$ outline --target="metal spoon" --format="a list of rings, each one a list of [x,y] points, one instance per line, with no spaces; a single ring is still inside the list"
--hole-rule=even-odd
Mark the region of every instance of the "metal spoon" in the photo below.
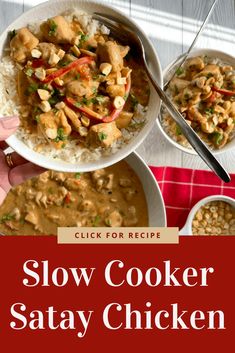
[[[148,66],[144,46],[141,38],[139,34],[124,23],[119,21],[117,23],[117,19],[112,16],[107,16],[99,13],[95,13],[92,17],[103,23],[110,29],[112,36],[116,38],[121,42],[126,45],[130,45],[132,49],[135,53],[135,58],[138,58],[139,62],[144,66],[147,74],[152,84],[160,98],[163,102],[166,108],[172,117],[180,127],[182,132],[191,145],[195,150],[198,154],[215,174],[219,177],[225,182],[230,182],[230,176],[208,148],[195,132],[188,124],[159,85],[155,79],[153,75]]]

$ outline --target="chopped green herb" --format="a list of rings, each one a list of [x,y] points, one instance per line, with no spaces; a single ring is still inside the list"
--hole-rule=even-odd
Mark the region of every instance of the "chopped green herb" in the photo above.
[[[207,75],[207,78],[209,78],[213,77],[213,75],[210,71]]]
[[[100,104],[104,103],[105,99],[105,96],[100,95],[96,95],[98,96],[92,98],[91,101],[93,104]]]
[[[90,52],[95,52],[96,48],[92,47],[94,46],[89,45],[87,48],[87,50],[92,51]]]
[[[94,219],[92,221],[92,225],[93,227],[97,227],[101,219],[99,215],[96,215]]]
[[[81,177],[81,173],[77,172],[76,174],[75,172],[75,179],[80,179]]]
[[[180,76],[180,75],[184,73],[184,69],[181,67],[176,70],[176,75]]]
[[[10,40],[12,40],[15,36],[17,33],[15,29],[14,28],[11,32],[10,30]]]
[[[97,88],[96,87],[92,87],[93,94],[96,94],[97,92]]]
[[[36,92],[38,88],[38,84],[34,83],[32,83],[28,86],[27,91],[28,94]]]
[[[64,141],[68,138],[67,137],[64,133],[64,129],[62,128],[58,128],[57,132],[57,136],[54,140],[55,142]]]
[[[82,100],[82,104],[87,105],[88,103],[88,99],[85,97],[83,97]]]
[[[100,132],[99,134],[98,132],[98,137],[100,141],[102,141],[106,139],[107,139],[107,134],[103,133],[105,132]]]
[[[205,113],[208,115],[212,115],[214,112],[214,108],[212,107],[210,108],[205,109]]]
[[[47,84],[43,84],[42,87],[42,89],[49,90],[48,85]]]
[[[4,222],[13,220],[14,218],[14,216],[10,214],[5,214],[5,216],[4,214],[0,220],[0,223],[4,223]]]
[[[184,98],[186,101],[190,100],[191,96],[190,98],[190,95],[187,93],[184,94]]]
[[[95,74],[92,76],[93,80],[97,80],[104,75],[102,74]]]
[[[131,122],[130,127],[135,129],[139,129],[143,127],[145,124],[144,120],[143,122]]]
[[[135,110],[138,104],[139,103],[137,98],[136,97],[132,92],[130,95],[132,105]]]
[[[77,80],[79,80],[81,76],[79,73],[77,73],[74,79]]]
[[[175,94],[178,94],[179,92],[179,90],[177,86],[175,85],[174,84]]]
[[[28,68],[25,72],[26,75],[30,77],[33,75],[34,71],[32,68]]]
[[[68,60],[66,61],[61,61],[57,64],[61,67],[64,67],[70,64],[72,62]]]
[[[34,118],[34,119],[38,124],[40,121],[40,115],[36,115]]]
[[[176,127],[176,132],[177,136],[182,135],[182,133],[181,129],[177,124]]]
[[[48,101],[50,104],[51,105],[53,105],[57,104],[60,100],[58,97],[54,96],[53,96],[49,98]]]
[[[82,104],[80,103],[82,102],[75,102],[74,105],[79,108],[79,106],[80,108]]]
[[[55,36],[56,31],[58,26],[53,20],[50,20],[49,27],[50,28],[49,33],[48,31],[49,36]]]
[[[58,89],[57,88],[53,88],[53,91],[51,92],[51,96],[48,101],[50,101],[48,102],[52,105],[54,105],[61,101],[61,97],[65,96],[63,95],[65,94]]]
[[[88,40],[89,36],[84,34],[81,32],[79,32],[80,38],[80,39],[78,47],[81,47],[84,43],[84,42]]]
[[[216,145],[220,145],[221,141],[222,143],[223,138],[223,134],[222,134],[218,132],[215,132],[213,134],[212,133],[213,139]]]
[[[111,226],[112,224],[111,225],[111,220],[109,219],[105,219],[105,222],[107,226]]]

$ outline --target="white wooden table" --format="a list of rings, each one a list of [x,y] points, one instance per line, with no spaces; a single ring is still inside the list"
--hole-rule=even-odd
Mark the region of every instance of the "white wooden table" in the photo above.
[[[177,56],[184,52],[190,45],[213,0],[105,0],[104,2],[111,4],[136,20],[148,35],[152,41],[158,53],[163,68]],[[235,0],[219,0],[212,17],[203,35],[198,42],[197,47],[218,48],[235,56]],[[158,166],[174,166],[198,169],[205,169],[207,168],[203,161],[198,157],[185,154],[171,146],[161,134],[156,125],[146,140],[138,150],[147,163]],[[23,12],[44,0],[0,0],[0,32],[11,22]],[[222,154],[219,159],[229,172],[235,172],[235,149],[233,152]]]

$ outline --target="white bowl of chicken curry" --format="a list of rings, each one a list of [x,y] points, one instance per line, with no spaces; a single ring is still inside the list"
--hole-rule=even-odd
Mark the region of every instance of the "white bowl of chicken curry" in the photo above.
[[[57,227],[142,227],[155,226],[162,227],[166,226],[165,206],[157,183],[150,169],[136,153],[132,153],[124,160],[104,169],[82,173],[78,172],[72,173],[48,171],[12,189],[7,196],[4,202],[0,207],[0,233],[7,235],[57,235]]]
[[[83,1],[50,1],[28,11],[13,23],[0,38],[0,49],[2,53],[2,67],[6,69],[6,77],[11,71],[6,83],[9,97],[7,106],[0,113],[4,115],[19,112],[22,124],[16,134],[8,139],[9,145],[27,159],[46,168],[66,172],[88,171],[108,166],[124,158],[135,149],[145,138],[153,125],[160,107],[160,101],[147,79],[144,69],[138,63],[132,52],[132,48],[119,42],[113,38],[106,27],[91,18],[92,12],[99,12],[114,16],[141,32],[157,81],[161,84],[161,72],[158,57],[148,39],[136,24],[113,8],[93,2]],[[12,107],[9,102],[13,97],[18,101]],[[13,93],[16,80],[18,85]]]
[[[171,98],[176,106],[188,123],[209,147],[215,155],[226,152],[234,148],[235,144],[235,58],[223,52],[210,49],[197,49],[192,52],[189,57],[181,68],[177,70],[177,62],[173,67],[171,63],[164,71],[164,77],[166,80],[176,71],[175,75],[172,79],[166,92]],[[158,120],[158,125],[163,134],[171,144],[183,151],[192,154],[196,154],[181,131],[181,130],[164,108],[162,107],[160,116]]]

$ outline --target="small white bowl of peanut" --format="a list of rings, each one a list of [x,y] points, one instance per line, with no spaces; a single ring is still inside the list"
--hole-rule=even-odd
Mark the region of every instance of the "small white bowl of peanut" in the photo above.
[[[189,57],[181,68],[177,70],[179,65],[180,59],[174,64],[171,63],[163,72],[165,83],[175,73],[166,91],[167,94],[188,123],[213,152],[216,155],[230,150],[235,148],[235,58],[223,52],[209,49],[197,49],[192,52]],[[179,127],[163,106],[157,123],[162,133],[170,143],[182,151],[191,154],[196,154],[181,131]]]
[[[180,235],[222,235],[235,235],[235,200],[229,197],[221,195],[214,195],[205,198],[201,200],[191,209],[184,227],[180,231]]]

